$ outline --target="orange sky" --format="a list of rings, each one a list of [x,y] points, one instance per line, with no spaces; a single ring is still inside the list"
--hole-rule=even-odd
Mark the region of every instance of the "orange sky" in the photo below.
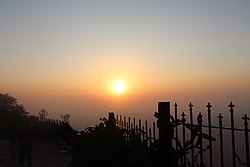
[[[196,113],[201,112],[209,101],[215,105],[216,113],[221,112],[227,113],[227,104],[233,100],[241,113],[248,112],[250,93],[250,52],[249,47],[250,39],[249,2],[207,2],[183,3],[167,1],[145,1],[141,3],[130,0],[126,1],[84,1],[64,2],[58,1],[52,2],[46,0],[36,1],[0,2],[0,20],[1,24],[0,35],[0,92],[7,92],[14,96],[26,107],[28,112],[35,115],[43,108],[47,110],[50,118],[60,118],[61,114],[70,113],[72,124],[79,129],[98,122],[98,118],[106,115],[109,111],[153,120],[152,114],[157,110],[157,102],[163,100],[178,101],[181,107],[184,112],[187,105],[191,100],[197,107]],[[128,84],[127,90],[124,94],[117,96],[110,91],[110,82],[117,78],[123,78]]]

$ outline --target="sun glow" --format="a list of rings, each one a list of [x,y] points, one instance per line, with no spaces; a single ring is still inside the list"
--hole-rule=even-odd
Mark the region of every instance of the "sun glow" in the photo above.
[[[125,93],[127,89],[127,85],[125,81],[120,79],[116,79],[118,80],[114,80],[111,84],[111,89],[113,93],[117,94],[121,94]]]

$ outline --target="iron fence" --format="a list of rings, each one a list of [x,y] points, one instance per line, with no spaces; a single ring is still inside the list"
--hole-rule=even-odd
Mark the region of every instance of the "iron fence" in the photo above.
[[[172,114],[175,116],[170,115],[170,102],[159,102],[158,113],[155,113],[155,116],[158,120],[149,125],[148,121],[143,121],[140,119],[116,115],[116,126],[126,130],[126,140],[130,140],[132,135],[137,137],[138,142],[144,143],[146,147],[160,150],[162,148],[171,149],[166,144],[167,142],[171,142],[171,146],[175,151],[175,164],[183,167],[190,166],[194,167],[197,166],[207,166],[211,167],[218,166],[223,167],[225,166],[224,133],[226,131],[230,132],[231,147],[232,155],[232,166],[236,167],[237,161],[244,166],[250,167],[249,152],[249,133],[248,124],[249,118],[246,114],[242,117],[244,129],[235,128],[234,108],[236,108],[232,102],[228,105],[230,114],[230,127],[223,127],[223,117],[221,113],[218,114],[218,125],[212,125],[212,106],[209,102],[206,107],[207,109],[207,115],[199,113],[197,116],[197,122],[195,125],[192,102],[188,106],[188,113],[181,112],[181,117],[178,117],[179,113],[177,103],[173,104],[174,110]],[[244,133],[244,146],[245,158],[243,161],[236,153],[236,141],[235,132],[239,132]],[[219,156],[219,164],[214,163],[214,149],[215,142],[218,146]],[[204,120],[203,116],[207,116],[207,124],[203,124]],[[219,131],[219,135],[215,135],[216,130]],[[206,159],[208,163],[205,165],[204,159]],[[161,107],[162,103],[165,107]],[[169,150],[165,151],[169,153]]]

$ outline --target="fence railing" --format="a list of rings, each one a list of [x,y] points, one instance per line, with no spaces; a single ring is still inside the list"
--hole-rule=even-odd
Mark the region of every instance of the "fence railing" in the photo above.
[[[156,148],[162,155],[170,157],[174,155],[175,165],[184,166],[192,166],[192,167],[205,165],[204,159],[206,159],[208,163],[206,166],[212,167],[217,166],[225,167],[224,154],[224,132],[229,131],[230,133],[232,157],[232,166],[236,167],[237,159],[241,165],[250,167],[249,152],[249,134],[248,123],[249,119],[246,113],[242,118],[244,127],[243,129],[235,128],[234,111],[234,105],[232,102],[228,105],[230,114],[230,127],[223,127],[223,117],[221,113],[218,114],[218,125],[212,125],[212,106],[209,102],[207,105],[207,124],[204,124],[203,114],[199,113],[197,117],[197,124],[194,123],[193,106],[190,102],[188,106],[188,113],[182,112],[180,118],[178,117],[179,113],[177,103],[174,104],[173,116],[170,115],[170,102],[159,102],[158,107],[158,112],[154,115],[157,119],[157,124],[154,122],[149,125],[148,121],[143,121],[139,119],[116,115],[116,125],[121,128],[125,129],[129,132],[137,136],[137,140],[144,143],[146,147]],[[236,153],[236,139],[235,132],[240,132],[244,133],[244,137],[245,159],[241,161],[239,157]],[[214,160],[213,155],[215,142],[219,147],[219,164],[214,164]],[[132,134],[126,133],[126,140],[130,140]],[[169,155],[173,147],[175,151],[173,155]],[[219,135],[215,135],[215,130],[219,131]]]

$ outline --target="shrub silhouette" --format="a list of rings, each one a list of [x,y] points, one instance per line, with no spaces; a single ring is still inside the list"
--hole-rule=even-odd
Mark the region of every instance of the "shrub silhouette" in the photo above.
[[[123,167],[128,166],[132,167],[139,166],[143,166],[148,167],[153,166],[154,158],[154,152],[141,143],[128,142],[125,138],[125,130],[117,127],[112,128],[108,128],[103,122],[99,126],[93,127],[88,128],[84,131],[78,137],[75,142],[72,157],[72,167],[91,166],[107,166],[111,167],[116,166]]]

